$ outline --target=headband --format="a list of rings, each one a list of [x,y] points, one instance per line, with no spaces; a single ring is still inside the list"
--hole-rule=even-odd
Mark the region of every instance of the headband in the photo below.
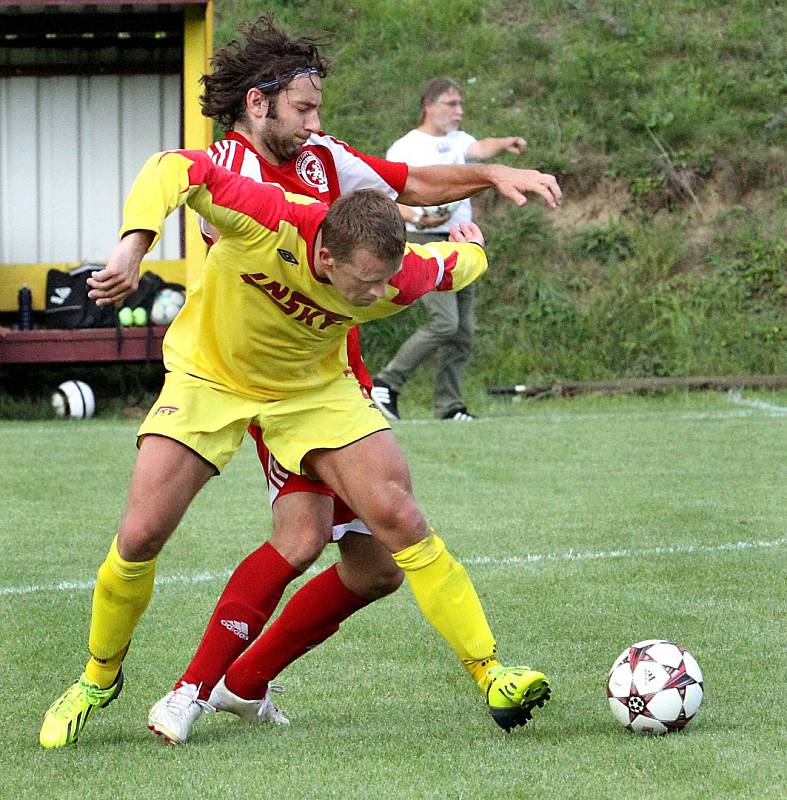
[[[263,90],[267,90],[280,87],[284,84],[286,84],[299,77],[308,75],[319,74],[319,70],[315,68],[305,68],[307,69],[294,70],[279,77],[256,84],[256,88]]]

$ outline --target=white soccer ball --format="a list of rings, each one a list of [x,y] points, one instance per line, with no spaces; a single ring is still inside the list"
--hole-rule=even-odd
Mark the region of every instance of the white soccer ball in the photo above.
[[[95,398],[92,390],[88,384],[78,380],[71,380],[61,383],[53,394],[51,399],[52,407],[58,417],[68,417],[76,419],[88,418],[92,417],[95,411]]]
[[[614,717],[629,730],[650,733],[667,733],[681,730],[697,713],[704,696],[702,672],[695,658],[681,645],[666,640],[646,640],[634,644],[623,651],[613,664],[609,674],[607,692],[609,705]]]
[[[172,322],[177,314],[184,304],[185,298],[184,293],[176,289],[164,288],[159,291],[155,296],[151,311],[151,321],[157,325],[166,325]]]
[[[424,214],[430,216],[441,216],[447,214],[452,215],[460,205],[461,201],[456,201],[435,206],[423,207]]]

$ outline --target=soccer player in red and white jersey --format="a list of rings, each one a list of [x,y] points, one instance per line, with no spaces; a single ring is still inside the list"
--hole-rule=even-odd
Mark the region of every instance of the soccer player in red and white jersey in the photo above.
[[[247,557],[232,575],[212,615],[196,653],[172,691],[150,709],[149,726],[172,742],[183,743],[216,684],[239,654],[260,634],[290,580],[298,576],[318,557],[327,541],[338,541],[340,561],[307,583],[284,608],[279,620],[264,633],[257,646],[268,648],[265,663],[271,678],[293,660],[338,630],[341,621],[370,602],[397,589],[403,576],[388,552],[369,537],[369,529],[325,483],[286,471],[267,449],[259,426],[250,426],[267,481],[274,522],[272,539]],[[395,199],[407,180],[407,166],[364,155],[319,130],[320,94],[314,90],[322,70],[319,61],[300,75],[290,75],[273,82],[287,91],[274,91],[278,104],[274,123],[255,101],[264,97],[261,89],[253,95],[251,109],[234,122],[225,139],[212,144],[207,152],[215,164],[259,182],[274,182],[288,190],[330,203],[353,188],[376,188]],[[268,50],[265,61],[270,64],[275,53],[295,44],[268,21],[265,28],[250,27],[245,53]],[[237,68],[237,59],[221,51],[215,73],[207,78],[203,101],[213,108],[223,96],[220,90]],[[362,358],[357,326],[349,332],[347,342],[348,364],[364,391],[371,392],[372,382]],[[253,719],[281,721],[282,717],[268,704],[268,714],[251,714]],[[218,233],[202,220],[202,234],[208,244],[215,242]],[[302,146],[303,130],[316,129]]]

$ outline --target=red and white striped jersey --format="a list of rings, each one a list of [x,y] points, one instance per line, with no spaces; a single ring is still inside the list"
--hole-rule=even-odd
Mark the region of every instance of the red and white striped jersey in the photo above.
[[[377,189],[395,200],[403,189],[408,175],[407,164],[389,161],[358,152],[345,143],[323,132],[310,136],[299,156],[281,165],[273,165],[266,161],[243,135],[230,131],[224,140],[213,143],[207,151],[214,163],[259,182],[272,182],[281,185],[286,191],[306,195],[330,204],[342,195],[358,189]]]

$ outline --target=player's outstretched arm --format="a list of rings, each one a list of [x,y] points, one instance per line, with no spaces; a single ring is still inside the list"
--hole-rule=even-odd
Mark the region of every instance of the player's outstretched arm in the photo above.
[[[550,208],[557,208],[562,200],[562,192],[554,176],[534,170],[513,168],[498,164],[493,164],[484,167],[490,171],[490,179],[495,189],[510,200],[518,207],[524,206],[527,201],[526,194],[535,194],[541,197]]]
[[[528,169],[519,169],[497,164],[468,164],[451,166],[445,165],[410,168],[405,186],[397,201],[402,204],[423,206],[436,205],[468,197],[484,189],[493,188],[520,207],[527,203],[526,194],[535,194],[541,197],[549,207],[555,208],[561,203],[562,193],[554,176]]]
[[[102,270],[93,272],[86,282],[91,287],[87,295],[99,306],[106,306],[121,302],[137,288],[139,281],[139,272],[142,259],[147,252],[155,235],[153,231],[133,230],[126,234],[115,247],[106,265]]]

